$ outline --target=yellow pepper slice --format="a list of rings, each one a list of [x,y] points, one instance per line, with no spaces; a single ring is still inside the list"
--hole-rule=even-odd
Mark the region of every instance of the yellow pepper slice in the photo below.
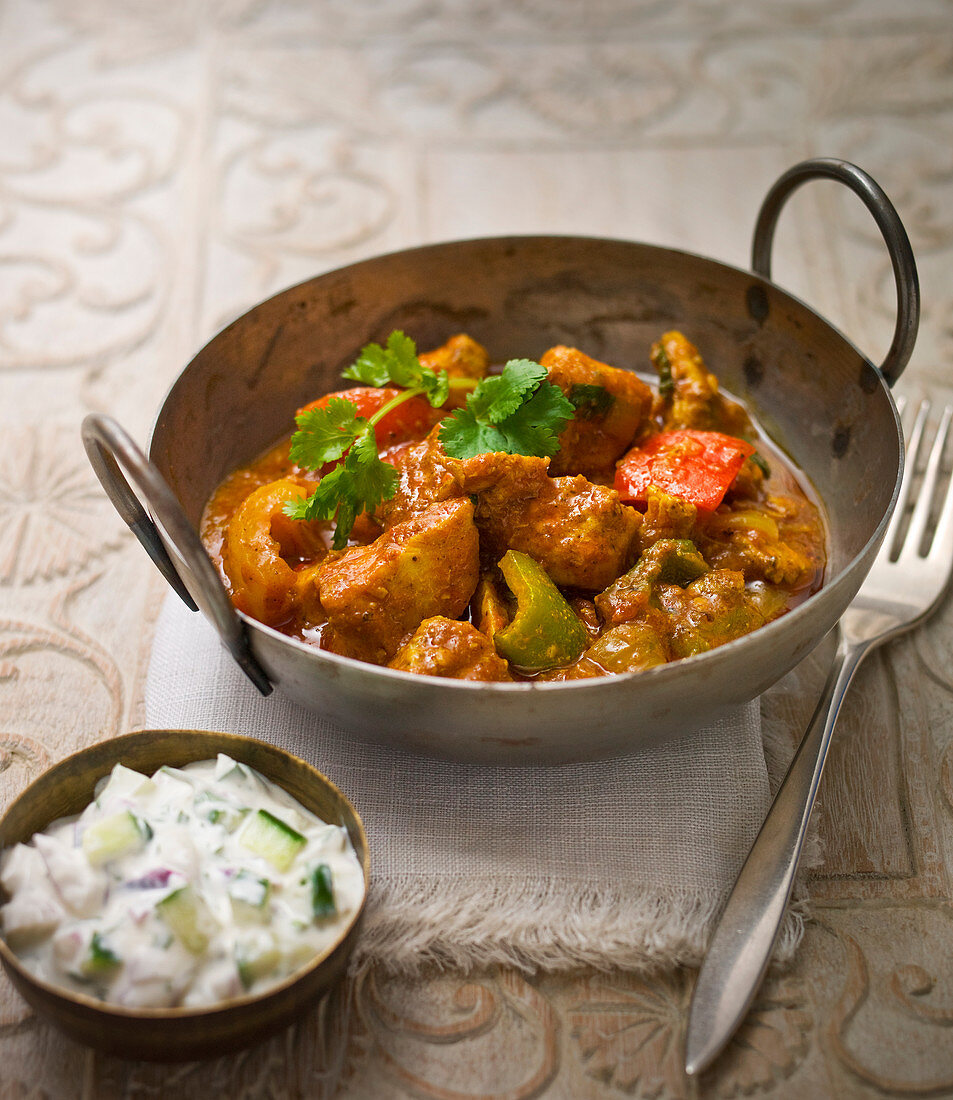
[[[518,667],[530,670],[539,670],[565,666],[573,662],[588,644],[588,633],[582,621],[574,612],[542,567],[530,555],[509,549],[499,564],[505,580],[517,600],[516,614],[507,627],[495,634],[494,639],[498,653]]]

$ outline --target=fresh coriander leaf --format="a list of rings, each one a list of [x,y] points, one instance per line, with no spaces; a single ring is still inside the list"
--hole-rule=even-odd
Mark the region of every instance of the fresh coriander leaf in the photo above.
[[[399,376],[411,373],[418,362],[414,341],[401,332],[395,330],[388,338],[386,348],[376,343],[370,343],[363,348],[356,361],[342,372],[342,377],[375,386],[384,386],[391,382],[396,382]]]
[[[442,423],[439,435],[440,442],[447,454],[459,459],[471,458],[483,453],[494,452],[551,457],[559,448],[558,436],[574,413],[573,407],[560,388],[546,381],[538,381],[533,391],[523,393],[522,403],[512,412],[495,423],[487,423],[487,417],[478,415],[472,407],[457,411]]]
[[[575,408],[577,416],[581,419],[591,419],[606,415],[615,403],[615,398],[603,386],[595,384],[575,383],[570,388],[568,399]]]
[[[331,398],[324,406],[303,412],[295,419],[299,430],[293,435],[289,452],[291,460],[301,467],[319,471],[326,463],[340,459],[352,444],[356,434],[363,430],[367,421],[357,416],[354,404],[342,398]]]
[[[552,457],[559,449],[558,436],[573,415],[573,406],[559,387],[547,382],[542,382],[537,389],[523,405],[497,426],[508,437],[510,453]]]
[[[420,387],[423,394],[434,408],[442,406],[448,398],[450,389],[450,379],[446,371],[442,370],[435,372],[422,366]]]
[[[445,452],[452,457],[460,459],[468,459],[484,453],[509,452],[509,442],[506,435],[495,425],[481,422],[469,409],[458,409],[452,416],[444,420],[440,427],[439,440]]]
[[[298,465],[318,471],[333,462],[338,464],[324,475],[310,498],[287,502],[284,511],[290,518],[301,520],[336,520],[333,549],[345,547],[356,517],[363,511],[372,511],[396,492],[397,472],[379,459],[373,426],[399,403],[416,395],[424,395],[435,408],[445,403],[449,393],[449,378],[446,371],[436,371],[419,362],[414,341],[398,330],[388,336],[386,348],[374,343],[366,345],[355,364],[343,372],[344,377],[376,387],[396,385],[405,391],[366,418],[358,416],[354,403],[338,396],[330,398],[325,405],[301,414],[297,419],[298,429],[291,441],[290,456]]]
[[[467,396],[467,408],[478,418],[491,424],[497,424],[516,410],[547,376],[546,368],[530,360],[509,360],[500,375],[490,376],[481,380],[472,393]]]
[[[387,342],[387,359],[390,369],[390,381],[405,388],[412,388],[419,384],[421,374],[425,369],[419,361],[415,342],[398,329],[389,334]]]
[[[386,348],[374,342],[365,346],[354,364],[341,373],[344,378],[379,387],[394,385],[419,392],[428,399],[433,407],[438,407],[446,401],[449,391],[449,379],[445,371],[435,371],[421,363],[417,355],[415,342],[398,329],[388,336]]]
[[[398,475],[393,466],[379,459],[374,431],[370,429],[357,440],[345,460],[344,464],[354,481],[357,496],[362,504],[361,510],[374,511],[384,499],[389,499],[397,489]]]
[[[345,548],[356,517],[363,511],[372,511],[396,492],[398,476],[396,470],[379,459],[373,429],[368,427],[356,440],[343,461],[322,478],[310,497],[287,502],[283,510],[291,518],[301,520],[337,520],[332,548],[338,550]]]
[[[390,372],[387,362],[387,353],[381,345],[373,343],[365,346],[360,353],[358,358],[353,364],[342,371],[342,377],[372,386],[385,386],[390,379]]]

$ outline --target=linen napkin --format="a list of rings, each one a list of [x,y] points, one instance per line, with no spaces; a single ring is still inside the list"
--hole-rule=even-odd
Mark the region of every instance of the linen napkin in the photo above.
[[[364,819],[371,856],[371,888],[355,962],[409,974],[430,965],[470,970],[496,965],[551,971],[581,967],[640,969],[700,962],[713,921],[769,806],[769,788],[757,701],[737,709],[704,731],[619,759],[562,766],[506,768],[435,760],[357,741],[317,715],[277,694],[262,698],[222,648],[212,627],[169,593],[160,612],[146,684],[145,717],[149,728],[199,728],[244,734],[274,743],[311,762],[345,792]],[[790,914],[775,957],[789,958],[800,936],[800,916]]]

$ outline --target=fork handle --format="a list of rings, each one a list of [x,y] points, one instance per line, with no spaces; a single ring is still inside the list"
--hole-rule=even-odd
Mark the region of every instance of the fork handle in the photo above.
[[[765,975],[791,893],[832,734],[845,694],[860,663],[873,646],[867,642],[847,641],[840,631],[835,659],[816,710],[739,875],[715,929],[694,988],[686,1037],[686,1072],[694,1076],[709,1066],[725,1047],[747,1013]]]

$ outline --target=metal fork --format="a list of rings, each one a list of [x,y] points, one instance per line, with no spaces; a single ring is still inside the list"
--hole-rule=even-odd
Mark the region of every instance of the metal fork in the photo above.
[[[708,1067],[723,1050],[747,1013],[765,975],[790,896],[831,738],[845,694],[860,663],[875,647],[922,622],[937,606],[953,572],[953,482],[946,487],[934,526],[933,517],[945,443],[950,432],[952,407],[944,408],[905,533],[904,528],[930,411],[929,402],[921,402],[910,436],[899,498],[880,551],[862,587],[840,621],[835,659],[818,706],[732,891],[711,940],[694,989],[686,1038],[686,1073],[694,1076]]]

